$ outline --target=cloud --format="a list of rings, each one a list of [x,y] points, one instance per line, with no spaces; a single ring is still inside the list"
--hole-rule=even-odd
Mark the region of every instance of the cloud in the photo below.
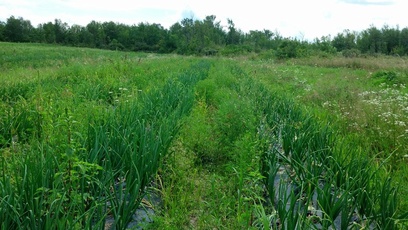
[[[362,5],[391,5],[395,3],[391,0],[359,0],[340,0],[343,2],[351,4]]]

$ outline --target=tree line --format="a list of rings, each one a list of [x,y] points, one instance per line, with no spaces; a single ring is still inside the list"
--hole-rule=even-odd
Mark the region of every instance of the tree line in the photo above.
[[[326,54],[341,52],[348,57],[366,54],[408,55],[408,28],[399,29],[385,25],[381,28],[371,26],[367,29],[360,32],[345,30],[333,37],[327,36],[316,38],[312,41],[305,41],[295,38],[282,37],[279,32],[267,30],[252,30],[246,33],[237,28],[232,20],[228,18],[228,23],[226,27],[221,26],[220,21],[216,21],[216,16],[211,15],[202,20],[187,18],[175,23],[168,29],[156,23],[141,23],[133,25],[111,22],[102,22],[92,21],[85,26],[75,25],[70,26],[59,19],[49,22],[40,24],[34,27],[29,20],[19,17],[10,16],[5,22],[0,21],[0,41],[11,42],[22,42],[45,43],[116,50],[153,52],[162,53],[175,53],[187,55],[234,55],[255,52],[269,52],[277,58],[291,58],[312,55],[317,53]]]

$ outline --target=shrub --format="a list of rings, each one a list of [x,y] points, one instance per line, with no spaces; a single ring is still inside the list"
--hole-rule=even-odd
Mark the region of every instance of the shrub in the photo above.
[[[351,58],[358,57],[362,54],[361,53],[358,49],[347,49],[342,51],[342,55],[347,58]]]
[[[232,56],[236,55],[245,54],[251,52],[252,52],[252,48],[248,46],[244,45],[227,45],[226,47],[222,49],[220,53],[225,56]]]
[[[383,84],[395,87],[402,87],[404,88],[406,83],[407,83],[406,79],[406,75],[400,73],[395,71],[389,70],[379,70],[381,71],[374,72],[372,75],[372,81],[373,79],[375,85],[379,85]]]
[[[279,59],[295,58],[300,57],[304,57],[309,56],[309,51],[306,45],[296,40],[283,40],[279,46],[276,52],[276,57]]]

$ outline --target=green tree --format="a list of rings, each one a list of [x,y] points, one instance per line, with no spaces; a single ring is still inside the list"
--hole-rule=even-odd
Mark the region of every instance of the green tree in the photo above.
[[[317,37],[314,41],[314,46],[319,50],[324,52],[325,53],[329,54],[333,54],[337,52],[336,48],[333,45],[332,47],[332,42],[330,36],[322,36],[319,40]]]
[[[230,19],[227,19],[228,23],[228,31],[226,37],[226,44],[229,45],[236,45],[240,43],[241,34],[240,33],[235,27],[235,26],[234,22]]]
[[[148,46],[149,51],[151,51],[158,52],[160,49],[160,45],[164,43],[166,32],[166,30],[159,24],[154,23],[152,24],[148,24],[145,28],[145,34],[144,41]]]
[[[401,50],[401,53],[398,54],[403,55],[408,55],[408,28],[406,27],[401,30],[400,35],[399,42]]]
[[[74,24],[75,25],[70,26],[66,32],[65,37],[66,35],[65,39],[66,43],[73,46],[79,46],[81,43],[81,32],[84,28],[82,26]]]
[[[5,23],[5,22],[0,21],[0,41],[5,41],[4,35]]]
[[[218,47],[225,45],[225,41],[226,35],[222,28],[219,22],[215,21],[216,17],[213,15],[209,15],[211,16],[206,16],[204,20],[194,20],[191,18],[187,18],[183,19],[180,23],[176,23],[170,27],[168,39],[169,39],[169,44],[176,44],[177,48],[177,52],[181,54],[213,54],[217,52]]]
[[[43,43],[45,39],[44,38],[44,34],[40,23],[39,25],[36,26],[38,27],[34,27],[32,32],[30,36],[30,42],[41,43]]]
[[[285,39],[280,43],[280,44],[276,52],[276,57],[279,59],[295,58],[299,57],[303,57],[308,55],[308,47],[306,42],[301,42],[297,40]]]
[[[125,48],[122,44],[115,39],[113,39],[109,44],[109,49],[114,50],[124,50]]]
[[[117,29],[118,35],[117,39],[120,45],[122,45],[123,49],[123,50],[127,50],[130,46],[130,39],[129,26],[128,26],[124,24],[117,24]]]
[[[253,51],[254,50],[257,52],[261,51],[263,49],[271,49],[273,46],[273,39],[274,33],[269,30],[257,31],[259,30],[252,30],[247,34],[246,39],[247,43],[248,43],[253,47]]]
[[[191,18],[186,18],[181,21],[182,31],[181,29],[182,35],[182,49],[184,54],[193,54],[196,49],[197,45],[195,40],[194,39],[194,20]]]
[[[382,35],[381,31],[374,26],[369,27],[371,28],[362,31],[357,39],[357,46],[360,51],[364,53],[380,53],[386,50],[382,39]]]
[[[55,19],[54,22],[53,26],[55,37],[55,42],[61,44],[66,42],[66,34],[69,28],[67,23],[63,23],[60,19]]]
[[[86,47],[95,47],[95,43],[93,34],[91,32],[90,33],[86,27],[82,27],[79,35],[80,45]]]
[[[178,22],[172,25],[169,32],[170,34],[170,40],[176,44],[177,48],[177,53],[182,54],[193,54],[196,46],[194,39],[193,41],[194,31],[194,23],[193,19],[188,18],[184,18],[180,23]]]
[[[160,42],[160,46],[159,51],[161,53],[169,53],[173,52],[177,50],[177,46],[176,42],[172,38],[169,32],[170,31],[165,30],[165,32],[163,36],[163,38]]]
[[[169,46],[175,48],[174,51],[178,52],[176,53],[181,53],[181,49],[187,45],[183,44],[182,37],[182,32],[183,28],[179,22],[178,22],[174,24],[169,28],[168,37],[168,42],[167,42]]]
[[[89,33],[84,33],[85,37],[86,38],[82,41],[84,42],[86,46],[91,47],[101,48],[105,48],[107,44],[106,42],[106,38],[105,33],[103,29],[103,25],[100,23],[95,21],[91,21],[91,22],[87,24],[86,29]]]
[[[159,24],[138,23],[136,35],[136,39],[134,43],[134,49],[136,50],[140,50],[154,52],[158,52],[160,49],[160,44],[164,42],[162,41],[165,37],[166,32],[163,27]]]
[[[211,16],[206,16],[206,17],[203,21],[204,32],[206,37],[205,36],[205,40],[206,46],[215,46],[224,45],[225,43],[225,39],[226,35],[222,28],[221,24],[220,26],[220,21],[215,21],[216,17],[215,15],[209,15]]]
[[[106,37],[106,41],[109,45],[109,43],[113,41],[111,40],[118,39],[119,35],[119,33],[117,25],[112,21],[108,22],[104,22],[102,25],[103,30]]]
[[[14,16],[10,16],[12,17],[8,18],[6,24],[5,24],[3,33],[6,41],[15,42],[29,42],[31,38],[32,37],[30,37],[34,29],[34,28],[29,20],[24,20],[22,17],[16,18]]]
[[[40,26],[42,31],[44,40],[43,42],[50,43],[56,43],[56,37],[55,33],[54,24],[52,22],[48,22],[48,23],[43,24]]]
[[[382,48],[383,48],[382,52],[386,54],[391,54],[396,50],[398,49],[400,41],[400,32],[398,28],[392,28],[387,25],[386,25],[381,29],[382,37],[382,41],[383,45]]]
[[[345,30],[341,33],[338,33],[333,39],[331,43],[333,47],[335,47],[337,50],[338,51],[348,50],[357,48],[356,40],[357,38],[357,34],[356,32],[352,32],[349,30]]]

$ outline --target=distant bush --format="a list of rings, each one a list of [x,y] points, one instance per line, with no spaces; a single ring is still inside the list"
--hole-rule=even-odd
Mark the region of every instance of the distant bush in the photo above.
[[[274,50],[265,50],[267,51],[263,51],[257,56],[261,59],[264,60],[268,60],[275,59],[276,55]]]
[[[347,49],[342,51],[342,55],[347,58],[359,57],[361,54],[360,50],[356,49],[352,48],[354,49]]]
[[[306,45],[296,40],[285,40],[283,41],[282,41],[277,50],[275,54],[276,54],[276,58],[281,59],[293,58],[304,57],[309,56],[309,51]]]
[[[114,39],[110,42],[109,47],[109,49],[112,50],[124,50],[125,48],[122,44],[115,39]]]
[[[244,54],[251,52],[252,52],[252,48],[248,46],[244,45],[228,45],[223,48],[220,53],[225,56],[230,56]]]
[[[219,50],[215,48],[214,48],[206,47],[208,48],[204,48],[202,51],[202,53],[206,56],[214,56],[218,54]]]

